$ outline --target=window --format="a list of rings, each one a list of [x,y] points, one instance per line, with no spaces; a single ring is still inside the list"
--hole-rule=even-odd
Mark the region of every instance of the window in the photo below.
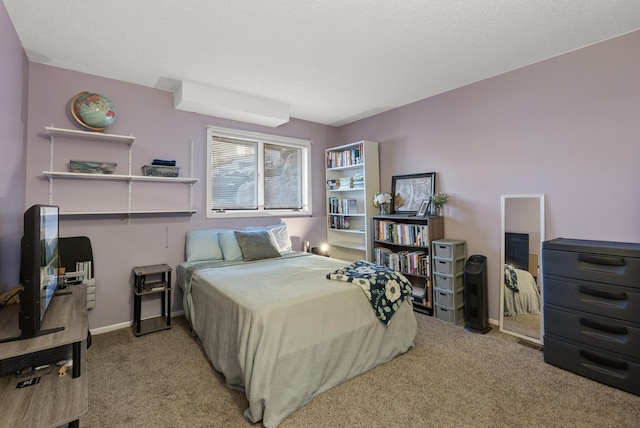
[[[207,218],[237,216],[271,216],[302,215],[311,213],[310,168],[310,141],[208,126],[207,134]]]

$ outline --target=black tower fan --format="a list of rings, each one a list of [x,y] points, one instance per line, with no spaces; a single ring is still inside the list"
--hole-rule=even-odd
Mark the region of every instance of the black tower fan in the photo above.
[[[492,329],[488,324],[487,274],[487,260],[485,256],[481,255],[472,255],[468,259],[465,265],[464,272],[464,289],[465,311],[465,330],[472,332],[485,334]]]

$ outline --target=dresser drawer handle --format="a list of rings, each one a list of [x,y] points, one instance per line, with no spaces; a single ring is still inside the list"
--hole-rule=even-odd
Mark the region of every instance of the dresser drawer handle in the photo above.
[[[580,356],[595,363],[621,370],[627,370],[628,366],[626,362],[618,360],[611,359],[585,350],[580,350]]]
[[[611,300],[627,300],[627,296],[625,292],[617,292],[605,290],[591,288],[586,286],[581,286],[579,290],[580,293]]]
[[[580,324],[593,329],[598,330],[609,333],[621,335],[627,335],[627,327],[604,323],[584,318],[580,318]]]
[[[617,257],[598,256],[585,254],[578,254],[578,261],[593,264],[608,266],[624,266],[625,262],[623,258]]]

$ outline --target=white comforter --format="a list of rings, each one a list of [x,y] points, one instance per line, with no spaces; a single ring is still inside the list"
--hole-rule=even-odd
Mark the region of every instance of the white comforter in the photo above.
[[[184,283],[185,269],[194,263],[184,263],[178,267],[178,281],[184,292],[185,312],[215,369],[223,373],[230,387],[244,389],[249,403],[244,415],[254,423],[262,420],[264,427],[273,427],[321,392],[369,370],[408,350],[413,344],[416,333],[416,320],[409,300],[405,301],[386,327],[375,315],[367,297],[358,285],[325,279],[326,274],[345,266],[349,262],[297,252],[301,256],[272,259],[204,269],[194,274],[190,283]]]
[[[540,314],[541,302],[541,296],[534,278],[528,271],[513,268],[517,275],[517,286],[520,292],[516,292],[504,285],[504,316],[510,316],[524,314]]]

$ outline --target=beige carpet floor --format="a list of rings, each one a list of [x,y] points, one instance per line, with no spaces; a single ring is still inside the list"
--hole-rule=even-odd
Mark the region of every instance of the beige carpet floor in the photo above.
[[[417,313],[419,330],[414,348],[390,362],[321,394],[286,419],[279,427],[618,427],[640,427],[640,397],[593,381],[544,363],[542,352],[517,343],[513,338],[493,330],[485,335],[467,332],[460,326],[454,326]],[[94,336],[88,354],[89,412],[80,419],[80,427],[257,427],[242,416],[247,403],[244,394],[226,387],[222,376],[211,367],[182,316],[173,319],[173,329],[135,338],[129,328]]]

